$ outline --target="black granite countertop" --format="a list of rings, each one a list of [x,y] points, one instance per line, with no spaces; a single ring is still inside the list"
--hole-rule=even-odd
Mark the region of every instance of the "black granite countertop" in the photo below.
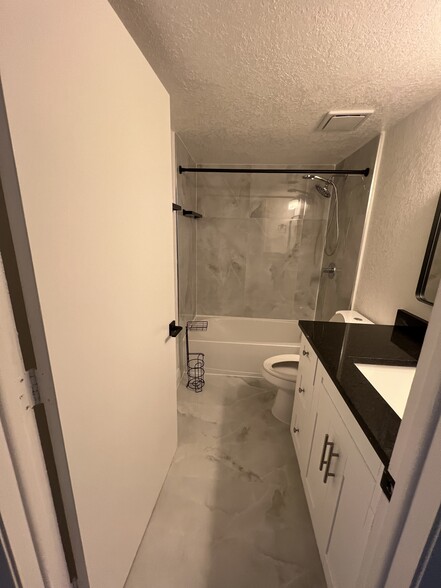
[[[323,365],[385,466],[388,466],[401,421],[399,417],[363,375],[354,364],[363,363],[390,365],[416,366],[422,344],[421,332],[407,326],[389,326],[369,324],[353,324],[311,321],[302,321],[298,324]]]

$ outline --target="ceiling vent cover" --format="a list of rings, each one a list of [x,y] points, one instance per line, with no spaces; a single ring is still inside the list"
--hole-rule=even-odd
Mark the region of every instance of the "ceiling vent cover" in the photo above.
[[[331,111],[325,115],[324,119],[320,122],[319,130],[328,132],[353,131],[363,123],[374,111],[370,110],[358,111],[343,110],[341,111]]]

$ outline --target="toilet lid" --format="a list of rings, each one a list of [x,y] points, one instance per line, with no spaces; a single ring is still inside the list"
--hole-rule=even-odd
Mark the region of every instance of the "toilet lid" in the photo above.
[[[296,381],[298,370],[299,355],[293,354],[284,354],[271,357],[265,360],[263,364],[263,369],[270,374],[281,379],[294,382]]]

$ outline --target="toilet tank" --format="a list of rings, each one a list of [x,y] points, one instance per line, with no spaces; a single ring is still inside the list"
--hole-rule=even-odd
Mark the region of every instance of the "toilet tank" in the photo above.
[[[337,322],[365,324],[374,324],[374,323],[356,311],[352,310],[338,310],[333,316],[330,320],[330,322]]]

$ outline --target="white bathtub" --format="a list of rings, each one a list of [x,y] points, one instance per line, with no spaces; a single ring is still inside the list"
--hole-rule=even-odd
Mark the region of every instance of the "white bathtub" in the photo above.
[[[236,317],[223,317],[198,315],[195,320],[208,320],[209,325],[207,332],[190,332],[190,351],[205,353],[205,368],[207,373],[216,374],[225,374],[247,376],[261,376],[261,369],[263,361],[268,357],[281,354],[298,353],[299,349],[300,333],[297,320],[259,319]]]

